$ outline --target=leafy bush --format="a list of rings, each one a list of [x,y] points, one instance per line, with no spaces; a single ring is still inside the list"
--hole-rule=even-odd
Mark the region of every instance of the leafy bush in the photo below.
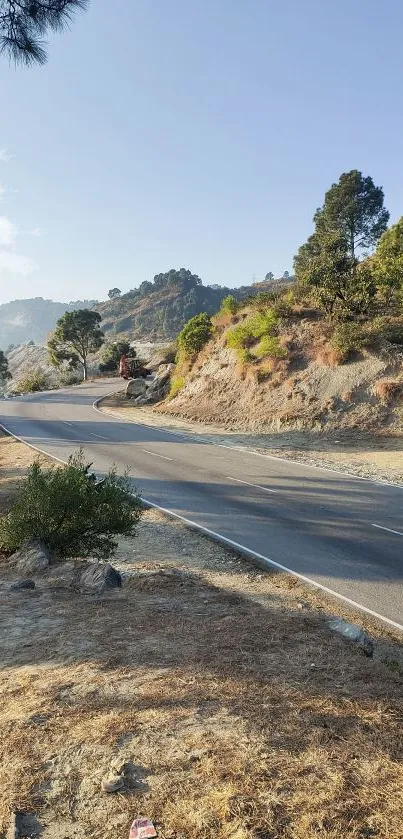
[[[185,325],[179,334],[178,339],[178,346],[183,355],[187,357],[197,354],[209,340],[212,334],[213,328],[211,320],[207,313],[202,312],[189,320]]]
[[[392,318],[384,317],[377,317],[368,325],[368,329],[370,336],[377,339],[382,338],[393,344],[403,345],[403,317],[397,317]]]
[[[330,346],[339,353],[341,361],[345,361],[353,352],[359,351],[370,343],[368,333],[368,329],[363,325],[359,323],[349,322],[345,322],[337,325],[334,331],[332,338],[330,342]]]
[[[22,393],[32,393],[46,390],[51,387],[51,383],[47,374],[39,368],[35,368],[27,371],[18,381],[15,388]]]
[[[267,356],[273,358],[284,358],[288,355],[286,349],[280,345],[278,337],[274,336],[265,335],[253,349],[253,354],[258,360]]]
[[[286,318],[290,317],[293,313],[293,306],[295,303],[295,299],[294,295],[292,291],[288,291],[280,296],[272,305],[272,310],[277,317],[282,318]]]
[[[184,377],[177,375],[175,375],[171,378],[169,394],[169,398],[172,399],[177,395],[184,386],[185,382]]]
[[[233,315],[237,313],[238,307],[238,303],[233,295],[228,295],[222,300],[220,309],[219,314],[224,313]]]
[[[68,466],[54,466],[49,469],[43,469],[38,461],[33,463],[21,484],[17,500],[9,514],[0,521],[0,548],[10,553],[18,549],[25,540],[39,538],[60,557],[93,557],[106,560],[115,552],[117,545],[114,535],[133,535],[142,510],[140,497],[132,489],[127,475],[119,477],[114,467],[104,479],[98,482],[95,475],[90,472],[91,464],[86,464],[82,450],[69,458]]]
[[[277,325],[278,320],[272,309],[267,309],[263,312],[258,311],[251,314],[242,322],[228,330],[226,337],[227,346],[234,349],[239,349],[251,347],[254,343],[266,335],[271,336]]]
[[[81,375],[73,371],[65,370],[60,373],[59,377],[59,381],[60,385],[65,387],[70,386],[81,384],[83,379]]]

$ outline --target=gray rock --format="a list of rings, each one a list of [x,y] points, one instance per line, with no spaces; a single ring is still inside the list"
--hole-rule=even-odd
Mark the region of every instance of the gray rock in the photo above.
[[[130,398],[134,398],[145,394],[146,390],[146,384],[143,378],[139,378],[137,379],[133,379],[129,380],[126,386],[126,397]]]
[[[40,836],[43,830],[43,826],[39,822],[34,814],[26,813],[20,810],[16,810],[11,814],[10,825],[6,835],[6,839],[25,839],[28,837],[33,837]]]
[[[25,590],[30,590],[35,589],[35,582],[30,579],[21,579],[23,580],[18,580],[12,583],[9,588],[10,591]]]
[[[24,542],[20,547],[9,559],[15,563],[16,567],[21,574],[28,575],[46,570],[51,562],[51,553],[45,544],[40,539],[34,539]]]
[[[120,588],[122,584],[122,578],[119,572],[109,564],[102,564],[96,562],[89,563],[81,574],[79,584],[80,590],[86,593],[90,593],[99,594],[108,589],[115,588]]]
[[[364,653],[369,657],[373,657],[374,647],[373,642],[360,627],[348,622],[340,618],[329,621],[328,624],[330,629],[342,635],[346,639],[356,643],[362,648]]]

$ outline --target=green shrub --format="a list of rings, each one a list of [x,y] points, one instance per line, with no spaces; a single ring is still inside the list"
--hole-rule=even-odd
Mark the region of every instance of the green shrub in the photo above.
[[[229,314],[233,315],[237,313],[238,307],[238,303],[233,295],[229,295],[223,299],[220,307],[219,314]]]
[[[32,393],[46,390],[50,388],[51,384],[48,375],[39,368],[29,370],[20,378],[16,384],[16,389],[22,393]]]
[[[370,335],[377,339],[382,338],[393,344],[402,345],[403,343],[403,318],[399,317],[394,318],[382,317],[376,317],[371,323],[368,328],[369,328]]]
[[[295,300],[294,295],[292,291],[288,291],[280,296],[272,305],[272,310],[275,315],[280,318],[287,318],[291,316],[293,312],[293,305],[295,304]]]
[[[77,385],[82,383],[83,379],[77,372],[67,370],[61,372],[59,376],[59,385],[65,387],[70,386]]]
[[[267,335],[271,335],[277,326],[278,320],[272,309],[266,309],[264,312],[258,311],[251,314],[242,322],[228,330],[226,336],[226,343],[228,347],[235,349],[239,349],[251,347],[258,340]]]
[[[198,354],[203,347],[209,340],[212,334],[213,326],[208,313],[202,312],[190,319],[185,325],[178,336],[178,347],[184,356],[189,357]]]
[[[258,360],[267,356],[273,358],[283,358],[287,357],[287,352],[285,348],[280,345],[278,337],[274,336],[265,335],[253,349],[253,354]]]
[[[330,342],[331,347],[337,351],[340,355],[340,360],[343,361],[347,360],[351,353],[359,351],[370,343],[367,326],[359,323],[349,322],[344,322],[336,326]]]
[[[181,376],[175,375],[171,377],[169,394],[169,398],[172,399],[177,395],[184,386],[186,380]]]
[[[37,461],[30,468],[27,476],[21,483],[17,500],[9,514],[0,521],[0,548],[10,553],[18,549],[25,540],[39,538],[57,555],[63,557],[93,557],[104,560],[114,554],[118,543],[113,537],[118,534],[133,535],[142,510],[141,499],[133,491],[127,475],[119,477],[114,467],[103,480],[97,482],[96,476],[90,473],[91,464],[86,464],[82,450],[69,458],[67,466],[55,466],[44,470]]]

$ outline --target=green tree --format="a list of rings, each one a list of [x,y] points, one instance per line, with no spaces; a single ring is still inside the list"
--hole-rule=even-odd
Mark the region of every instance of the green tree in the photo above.
[[[233,295],[228,295],[222,300],[220,310],[223,313],[234,315],[237,312],[238,306],[236,299]]]
[[[203,312],[190,319],[185,325],[179,334],[178,339],[178,345],[179,349],[187,357],[197,354],[209,340],[211,336],[213,328],[211,320],[207,313]]]
[[[379,241],[377,249],[372,261],[372,265],[375,277],[380,286],[386,291],[387,297],[395,291],[403,292],[403,217],[401,217],[398,222],[385,231]]]
[[[8,368],[8,361],[3,351],[0,350],[0,387],[4,387],[5,383],[12,378],[11,374]]]
[[[99,366],[100,372],[112,372],[117,369],[121,356],[130,354],[133,358],[137,354],[131,349],[130,342],[126,341],[118,341],[116,342],[108,343],[104,345],[102,356],[102,360]]]
[[[113,299],[119,298],[121,295],[121,291],[119,288],[115,287],[108,291],[108,298],[112,300]]]
[[[0,51],[16,62],[21,62],[27,64],[37,63],[42,64],[47,61],[47,54],[43,45],[43,38],[49,30],[59,31],[69,26],[76,11],[85,9],[89,0],[0,0]]]
[[[326,193],[323,206],[317,210],[314,219],[317,233],[321,234],[340,233],[345,239],[350,257],[354,260],[359,252],[370,250],[376,245],[382,233],[386,230],[389,217],[389,213],[384,206],[384,195],[382,187],[377,187],[370,176],[365,177],[356,169],[341,175],[337,183],[332,185]]]
[[[311,235],[305,244],[301,246],[294,260],[294,267],[296,276],[301,285],[311,286],[314,291],[317,302],[329,314],[333,314],[337,306],[343,310],[352,305],[352,296],[355,297],[354,285],[355,279],[353,270],[356,262],[349,253],[345,237],[338,232],[326,233],[322,231]]]
[[[273,272],[268,272],[265,276],[265,281],[270,282],[274,280],[274,276]]]
[[[63,362],[67,362],[70,369],[75,369],[81,365],[83,369],[83,379],[87,381],[88,365],[88,357],[102,346],[104,337],[99,325],[102,319],[99,313],[85,309],[66,313],[57,321],[56,327],[47,344],[50,360],[53,365],[59,367]]]

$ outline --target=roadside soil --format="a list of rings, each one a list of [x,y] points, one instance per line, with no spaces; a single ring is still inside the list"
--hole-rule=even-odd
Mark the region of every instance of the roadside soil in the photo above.
[[[161,839],[364,839],[401,839],[403,818],[403,755],[402,648],[396,636],[283,575],[262,573],[236,554],[154,511],[146,511],[135,539],[121,539],[114,563],[125,577],[122,589],[96,599],[49,587],[38,577],[36,590],[8,592],[7,585],[13,573],[7,562],[0,563],[0,698],[0,835],[7,829],[11,811],[18,808],[34,813],[43,839],[127,839],[131,820],[142,815],[154,820]],[[0,438],[1,512],[6,512],[17,483],[36,453],[4,435]],[[327,628],[327,619],[334,610],[365,626],[376,642],[373,660]],[[101,791],[101,780],[115,759],[128,765],[124,790],[109,796]]]
[[[385,431],[378,433],[348,428],[330,432],[301,430],[296,429],[262,432],[250,432],[229,431],[223,426],[188,420],[164,414],[160,406],[158,412],[150,407],[134,407],[127,404],[123,393],[118,393],[102,400],[99,406],[102,410],[109,411],[130,421],[201,435],[212,442],[244,447],[251,450],[317,466],[334,469],[357,476],[403,485],[403,438],[400,433],[389,434]]]

